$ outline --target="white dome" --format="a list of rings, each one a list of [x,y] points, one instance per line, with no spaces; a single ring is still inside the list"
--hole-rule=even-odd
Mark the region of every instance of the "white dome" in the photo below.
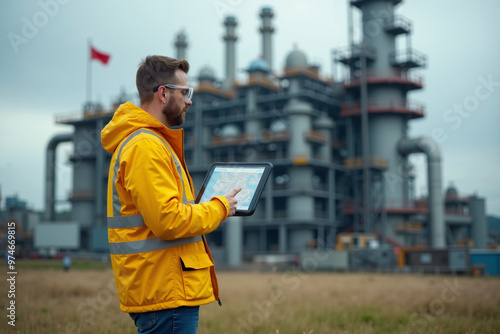
[[[201,80],[205,80],[214,81],[215,79],[215,74],[213,70],[209,66],[205,66],[207,67],[204,67],[200,70],[198,79],[201,81]]]
[[[286,59],[286,68],[293,68],[295,67],[306,68],[308,65],[306,54],[301,51],[297,49],[296,49],[291,52],[288,55]]]
[[[220,135],[223,137],[235,137],[239,135],[240,135],[241,132],[239,128],[234,124],[226,124],[221,130]]]
[[[250,65],[247,71],[249,72],[260,71],[265,73],[269,73],[270,71],[269,66],[266,60],[262,58],[261,58],[254,60]]]
[[[288,126],[286,121],[282,119],[277,119],[279,120],[274,120],[270,125],[270,127],[271,131],[276,132],[282,132],[286,130]]]

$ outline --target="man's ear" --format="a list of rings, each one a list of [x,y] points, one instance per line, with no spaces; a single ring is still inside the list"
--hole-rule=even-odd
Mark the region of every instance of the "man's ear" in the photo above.
[[[164,103],[166,103],[165,98],[166,97],[165,90],[163,90],[160,92],[161,89],[160,89],[155,93],[157,93],[160,100]]]

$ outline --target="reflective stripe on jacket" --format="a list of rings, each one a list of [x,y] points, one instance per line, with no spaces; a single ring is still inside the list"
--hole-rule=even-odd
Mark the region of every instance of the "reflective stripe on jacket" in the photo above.
[[[194,204],[193,186],[185,165],[183,154],[183,131],[167,128],[148,113],[128,102],[120,106],[110,122],[102,131],[102,141],[104,149],[114,153],[110,165],[108,184],[108,237],[115,280],[122,310],[126,312],[144,312],[184,306],[193,306],[209,303],[218,298],[218,287],[211,255],[203,235],[216,229],[222,220],[226,219],[229,206],[224,196],[215,197],[208,203]]]

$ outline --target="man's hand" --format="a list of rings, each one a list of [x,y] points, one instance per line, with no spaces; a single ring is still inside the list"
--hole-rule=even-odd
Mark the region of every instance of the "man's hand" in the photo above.
[[[243,189],[240,187],[232,190],[229,194],[225,195],[225,196],[229,203],[230,208],[228,216],[232,216],[235,214],[237,201],[234,197]]]

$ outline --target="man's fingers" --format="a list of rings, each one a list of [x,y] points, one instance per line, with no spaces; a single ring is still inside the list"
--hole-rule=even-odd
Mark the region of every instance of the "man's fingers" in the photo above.
[[[240,187],[238,188],[236,188],[231,191],[228,196],[234,197],[235,196],[243,189]]]

